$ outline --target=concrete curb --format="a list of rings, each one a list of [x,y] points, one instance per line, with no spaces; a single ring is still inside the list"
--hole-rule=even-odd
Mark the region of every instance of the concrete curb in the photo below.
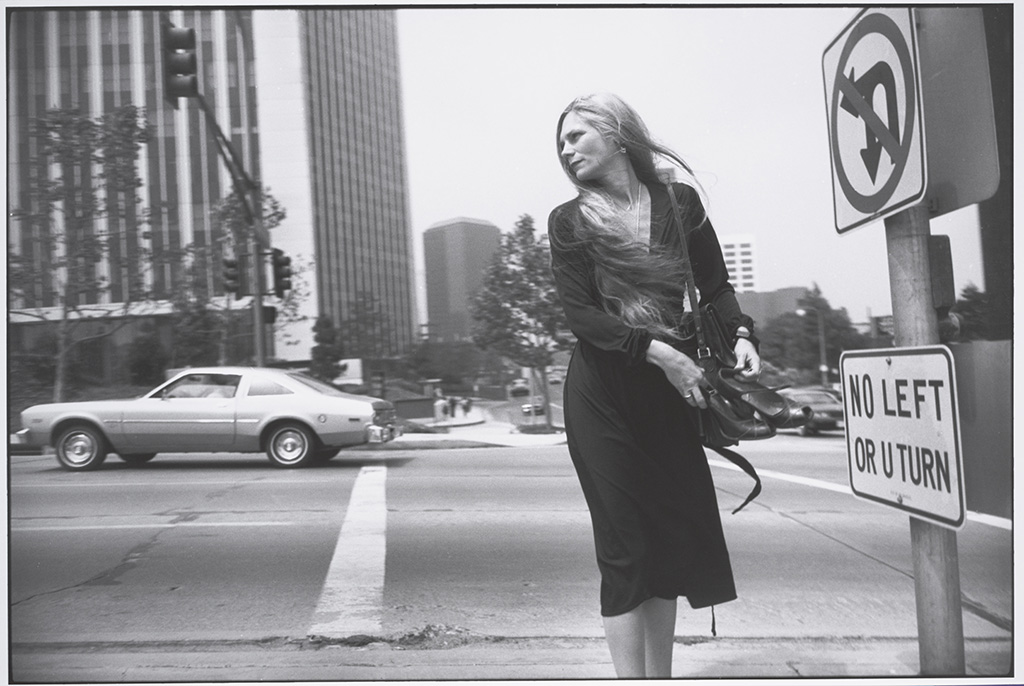
[[[422,648],[379,640],[355,646],[300,640],[270,639],[239,646],[238,642],[153,645],[137,644],[12,645],[11,664],[14,680],[24,683],[53,682],[220,681],[229,678],[233,681],[585,679],[615,678],[615,673],[603,638],[534,638],[512,639],[453,636],[449,643],[440,634]],[[902,678],[920,676],[917,638],[823,637],[795,639],[769,638],[676,638],[673,677],[697,679],[790,679],[823,678]],[[967,682],[970,677],[1012,677],[1012,639],[966,640],[967,674],[953,683]]]

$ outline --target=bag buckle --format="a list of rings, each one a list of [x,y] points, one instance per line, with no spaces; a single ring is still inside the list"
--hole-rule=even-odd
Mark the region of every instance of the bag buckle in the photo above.
[[[712,353],[709,346],[702,346],[697,349],[697,360],[703,360],[711,357]]]

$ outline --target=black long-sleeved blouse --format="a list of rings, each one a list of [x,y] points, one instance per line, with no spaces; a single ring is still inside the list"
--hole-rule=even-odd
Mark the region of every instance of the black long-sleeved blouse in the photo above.
[[[557,288],[570,328],[577,337],[601,350],[622,352],[629,364],[637,364],[643,361],[652,336],[648,331],[629,326],[602,308],[595,280],[593,261],[581,247],[564,248],[565,243],[572,240],[574,217],[578,221],[579,207],[575,199],[556,207],[549,216],[548,230],[552,252],[552,266]],[[674,183],[673,188],[679,203],[688,238],[688,247],[701,305],[711,302],[718,310],[731,337],[741,325],[753,331],[753,321],[740,311],[716,233],[708,219],[696,190],[686,184]],[[648,187],[651,197],[651,245],[662,245],[680,255],[680,233],[676,225],[666,187],[657,185]]]

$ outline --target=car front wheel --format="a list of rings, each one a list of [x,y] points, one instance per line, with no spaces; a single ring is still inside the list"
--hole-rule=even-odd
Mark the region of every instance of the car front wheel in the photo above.
[[[55,443],[56,455],[60,465],[66,469],[80,471],[96,470],[104,461],[107,455],[107,449],[105,437],[96,429],[90,426],[81,424],[68,427],[61,432]]]
[[[267,437],[266,450],[269,459],[275,466],[288,468],[303,466],[308,464],[315,460],[316,454],[316,441],[310,430],[300,424],[292,423],[278,425],[273,428]]]

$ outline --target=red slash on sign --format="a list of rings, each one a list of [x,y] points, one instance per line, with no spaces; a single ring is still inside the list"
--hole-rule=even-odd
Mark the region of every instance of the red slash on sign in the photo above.
[[[859,79],[855,79],[853,67],[848,78],[838,75],[836,86],[844,94],[840,106],[853,115],[862,119],[865,125],[866,146],[860,153],[872,182],[876,179],[882,148],[884,147],[891,159],[896,160],[901,154],[901,147],[897,138],[899,134],[899,119],[895,78],[891,67],[885,62],[878,62]],[[887,108],[888,126],[884,124],[874,110],[874,93],[879,85],[883,86]]]

